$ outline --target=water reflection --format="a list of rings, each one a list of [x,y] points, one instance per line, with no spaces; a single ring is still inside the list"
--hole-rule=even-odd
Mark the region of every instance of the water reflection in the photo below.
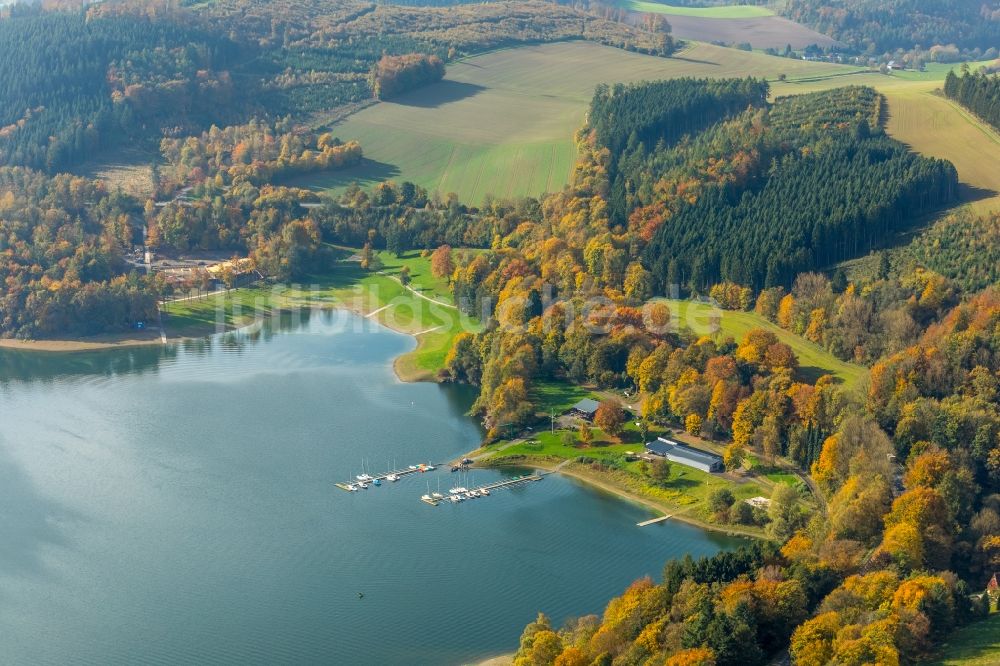
[[[257,321],[247,327],[208,337],[188,339],[163,345],[155,344],[99,350],[60,352],[30,351],[0,348],[0,386],[12,382],[45,382],[77,376],[113,376],[154,373],[162,363],[175,361],[181,354],[194,357],[204,357],[219,349],[232,353],[239,353],[253,346],[271,341],[275,335],[304,330],[314,321],[330,324],[340,321],[333,311],[301,311],[294,313],[285,313]]]

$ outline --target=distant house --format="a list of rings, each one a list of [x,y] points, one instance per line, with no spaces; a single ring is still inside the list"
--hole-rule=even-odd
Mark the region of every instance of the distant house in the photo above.
[[[588,398],[584,398],[570,408],[569,413],[592,421],[599,405],[598,401]]]
[[[1000,582],[998,582],[998,578],[996,573],[994,573],[989,582],[987,586],[986,590],[988,594],[991,598],[996,599],[1000,594]]]
[[[712,473],[722,472],[724,469],[723,460],[721,456],[661,437],[647,444],[645,449],[648,454],[665,458],[670,461],[707,472]]]

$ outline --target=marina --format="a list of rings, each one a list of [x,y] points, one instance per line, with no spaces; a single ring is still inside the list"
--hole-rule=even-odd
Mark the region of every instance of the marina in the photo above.
[[[353,481],[335,483],[336,487],[349,492],[354,492],[367,489],[372,485],[377,486],[381,486],[385,481],[392,482],[398,481],[404,477],[413,474],[431,472],[435,470],[436,466],[430,463],[422,463],[415,465],[411,465],[407,467],[388,471],[384,474],[372,475],[366,472],[356,476]]]
[[[452,488],[446,495],[439,492],[426,494],[421,497],[421,501],[434,506],[444,503],[452,503],[457,504],[464,501],[489,496],[492,491],[522,486],[535,481],[541,481],[545,475],[532,474],[519,476],[476,487],[471,489],[460,486]]]

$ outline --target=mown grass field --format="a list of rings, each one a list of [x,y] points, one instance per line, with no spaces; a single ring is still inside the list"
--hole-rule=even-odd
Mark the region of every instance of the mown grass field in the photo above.
[[[945,640],[939,657],[931,662],[932,666],[995,666],[1000,663],[1000,613],[993,613],[988,618],[961,628]]]
[[[445,81],[360,111],[334,126],[334,133],[343,139],[360,139],[366,160],[354,169],[303,176],[289,183],[321,190],[340,191],[354,181],[365,187],[387,179],[412,181],[432,191],[457,193],[464,202],[479,203],[487,196],[516,197],[558,190],[569,181],[575,157],[573,134],[582,124],[596,84],[689,76],[718,77],[755,75],[776,78],[780,72],[791,78],[824,76],[842,69],[834,65],[785,59],[704,44],[693,44],[669,59],[647,56],[586,42],[568,42],[501,50],[451,63]]]
[[[752,312],[741,312],[716,309],[708,305],[690,301],[669,299],[665,301],[670,306],[672,319],[682,329],[689,329],[700,335],[707,335],[715,337],[732,337],[738,342],[750,329],[763,328],[774,332],[780,341],[789,345],[795,353],[799,361],[799,374],[805,379],[813,381],[823,374],[833,375],[847,388],[854,388],[867,374],[867,369],[862,366],[842,361],[818,345],[781,328]],[[713,319],[713,315],[721,315],[717,322]]]
[[[647,0],[620,0],[619,6],[631,11],[703,18],[728,19],[741,19],[773,16],[774,12],[767,7],[751,5],[734,5],[703,7],[693,7],[675,6]]]
[[[260,318],[300,309],[343,307],[370,317],[392,329],[414,335],[418,342],[415,350],[396,359],[395,366],[398,375],[405,380],[431,379],[442,365],[455,335],[462,331],[477,331],[480,324],[459,313],[452,305],[446,283],[430,275],[429,260],[414,253],[398,258],[387,253],[379,254],[383,264],[382,273],[363,271],[358,262],[344,259],[354,252],[344,251],[341,258],[328,272],[310,277],[301,284],[246,288],[192,300],[168,303],[164,309],[164,325],[169,335],[194,337],[246,325]],[[407,289],[395,278],[403,264],[411,267],[412,291]]]

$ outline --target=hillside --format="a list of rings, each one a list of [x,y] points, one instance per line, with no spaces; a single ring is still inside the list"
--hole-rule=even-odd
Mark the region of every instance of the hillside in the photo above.
[[[966,52],[996,50],[1000,36],[1000,3],[991,0],[788,0],[783,13],[787,17],[846,43],[857,51],[873,55],[919,47],[926,49],[942,48]]]
[[[783,59],[705,44],[692,44],[672,58],[656,58],[582,42],[567,42],[497,51],[451,63],[444,82],[358,112],[332,128],[340,137],[360,139],[367,159],[360,168],[290,181],[296,185],[338,192],[354,181],[367,185],[385,179],[410,180],[432,191],[457,193],[463,201],[478,202],[488,195],[514,197],[556,191],[568,182],[575,157],[573,135],[583,122],[586,106],[597,83],[697,76],[762,76],[776,79],[781,72],[791,79],[811,78],[852,69],[829,64]]]
[[[794,49],[816,46],[823,48],[838,46],[837,40],[775,13],[769,6],[763,4],[745,5],[710,4],[706,6],[675,3],[662,3],[655,0],[619,0],[617,5],[639,16],[648,13],[663,15],[668,19],[674,36],[679,39],[728,44],[749,44],[756,49],[772,48],[781,50],[790,45]]]

